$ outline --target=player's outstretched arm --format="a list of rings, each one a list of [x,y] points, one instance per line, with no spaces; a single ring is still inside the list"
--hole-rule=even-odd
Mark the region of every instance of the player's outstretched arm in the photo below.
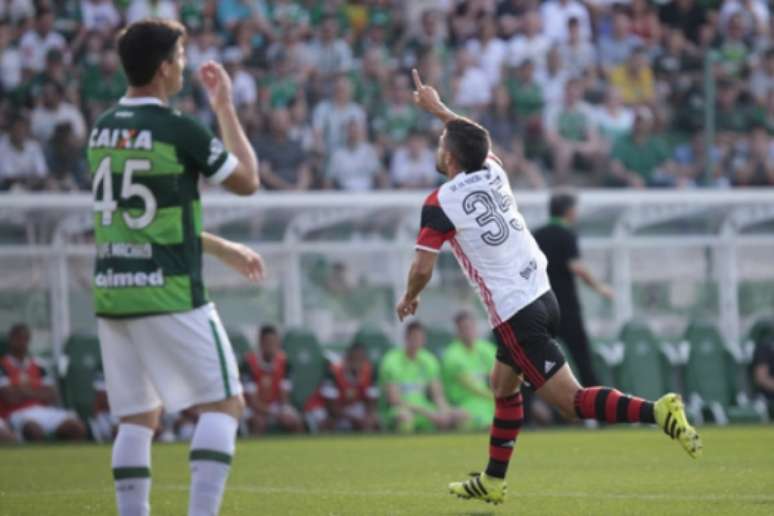
[[[201,67],[199,71],[202,82],[207,92],[210,103],[217,118],[223,142],[228,151],[235,155],[240,163],[235,170],[222,184],[229,190],[240,195],[250,195],[258,189],[260,182],[258,171],[258,162],[253,148],[245,134],[237,115],[232,99],[232,86],[231,79],[221,65],[212,61],[208,61]]]
[[[435,88],[422,82],[419,72],[415,69],[412,69],[412,77],[415,87],[414,95],[414,100],[417,106],[427,112],[435,116],[445,123],[461,117],[445,105],[441,99],[439,94]]]
[[[435,264],[437,260],[437,253],[435,253],[418,249],[410,269],[408,279],[406,292],[396,308],[397,315],[401,323],[407,316],[415,314],[419,303],[419,295],[426,286],[432,277]]]
[[[235,270],[248,279],[255,282],[259,281],[265,278],[266,268],[262,258],[260,255],[245,245],[227,240],[207,232],[202,232],[202,242],[204,252],[216,257],[225,264]]]

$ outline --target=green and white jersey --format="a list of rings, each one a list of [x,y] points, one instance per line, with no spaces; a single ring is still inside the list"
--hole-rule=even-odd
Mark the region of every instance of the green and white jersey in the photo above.
[[[223,182],[235,169],[238,161],[211,132],[195,120],[166,106],[157,98],[125,98],[98,119],[89,137],[88,160],[93,183],[95,239],[97,250],[93,289],[96,315],[103,317],[132,317],[186,311],[202,306],[208,301],[202,279],[202,220],[198,184],[200,173],[215,183]]]

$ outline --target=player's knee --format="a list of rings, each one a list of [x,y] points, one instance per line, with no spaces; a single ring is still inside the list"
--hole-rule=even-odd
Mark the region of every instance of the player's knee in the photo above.
[[[495,399],[507,398],[517,394],[520,390],[520,385],[515,387],[511,385],[507,385],[503,384],[497,385],[497,384],[493,386],[492,391]]]
[[[227,414],[238,420],[242,417],[245,407],[245,403],[243,398],[240,394],[236,396],[232,396],[223,400],[215,402],[198,405],[196,408],[198,413],[209,412],[219,412]]]
[[[120,417],[120,423],[127,423],[147,427],[155,432],[159,428],[161,412],[161,408],[139,414]]]
[[[38,423],[30,421],[25,424],[22,429],[22,435],[26,441],[41,441],[45,439],[46,435],[44,429]]]
[[[555,409],[556,408],[563,419],[569,422],[575,422],[579,420],[577,413],[575,409],[575,390],[571,395],[565,396],[555,405]]]

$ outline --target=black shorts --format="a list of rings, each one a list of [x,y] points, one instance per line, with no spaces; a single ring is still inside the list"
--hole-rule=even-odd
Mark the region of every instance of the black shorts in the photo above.
[[[518,373],[523,373],[526,380],[534,390],[538,389],[567,362],[555,339],[559,328],[560,314],[558,303],[553,292],[549,291],[526,306],[493,330],[497,344],[497,360],[512,367]]]

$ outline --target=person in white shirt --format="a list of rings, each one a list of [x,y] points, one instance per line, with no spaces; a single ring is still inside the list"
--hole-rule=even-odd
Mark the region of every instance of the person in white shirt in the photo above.
[[[53,30],[54,16],[52,12],[48,9],[40,9],[36,16],[34,28],[25,32],[20,41],[19,45],[22,61],[22,67],[38,72],[44,71],[45,65],[45,57],[50,49],[60,49],[66,56],[67,46],[65,38],[60,34]]]
[[[555,46],[549,50],[546,59],[546,66],[543,68],[535,68],[535,81],[542,87],[544,101],[546,106],[561,104],[564,94],[565,83],[570,77],[568,70],[564,65],[559,47]]]
[[[541,14],[537,11],[529,11],[523,17],[523,21],[524,31],[522,35],[518,35],[511,39],[509,43],[508,54],[508,62],[511,67],[518,67],[526,60],[530,60],[535,66],[539,74],[545,69],[547,55],[552,45],[550,39],[541,32],[542,25]]]
[[[63,97],[64,93],[63,88],[59,83],[49,82],[43,86],[39,103],[31,113],[31,130],[34,137],[43,143],[47,143],[54,132],[56,126],[63,123],[69,124],[75,139],[81,142],[85,139],[86,131],[86,123],[80,110],[74,105],[64,101]]]
[[[570,18],[577,18],[580,26],[581,37],[585,40],[590,40],[592,35],[589,14],[587,8],[580,2],[576,0],[550,0],[542,4],[541,9],[542,18],[544,23],[543,32],[551,41],[560,43],[566,41],[568,35],[568,22]]]
[[[322,21],[319,38],[311,45],[311,52],[314,57],[312,65],[322,77],[329,77],[338,73],[347,72],[352,69],[353,63],[352,52],[348,43],[343,39],[338,37],[338,22],[335,16],[328,16]]]
[[[232,93],[235,106],[253,106],[256,104],[258,95],[256,83],[254,77],[244,69],[242,62],[243,57],[242,52],[238,47],[229,47],[223,51],[223,63],[226,70],[233,80]]]
[[[12,44],[13,36],[13,32],[12,27],[8,24],[0,24],[0,84],[5,91],[15,89],[20,84],[21,80],[22,63],[21,54],[17,46]]]
[[[571,75],[576,76],[581,76],[588,69],[596,65],[596,51],[594,45],[589,41],[582,38],[580,31],[580,25],[577,18],[571,17],[568,22],[568,28],[569,34],[568,38],[560,47],[560,51],[562,55],[562,60],[566,65]]]
[[[605,143],[608,152],[616,140],[621,137],[630,134],[634,123],[635,113],[623,103],[621,96],[617,89],[610,87],[606,92],[604,104],[594,109],[594,121],[598,134]]]
[[[457,82],[456,87],[455,104],[464,109],[470,111],[482,111],[491,101],[492,96],[491,93],[492,87],[489,79],[485,72],[476,65],[476,60],[467,49],[462,48],[458,50],[456,58],[457,64],[456,76]]]
[[[758,37],[765,38],[769,33],[770,14],[768,3],[763,0],[725,0],[719,14],[719,24],[722,30],[726,30],[731,17],[738,13],[742,14],[746,35],[752,37]]]
[[[37,189],[43,186],[48,176],[48,169],[43,151],[39,143],[29,137],[29,124],[23,116],[17,115],[11,120],[9,133],[0,137],[0,182],[0,189],[6,189],[14,187],[20,187],[24,189]]]
[[[110,33],[121,24],[121,17],[112,0],[83,0],[80,2],[81,18],[83,28],[89,31],[100,31]]]
[[[147,18],[178,19],[178,11],[175,2],[171,0],[132,0],[127,11],[127,23],[132,23],[141,19]]]
[[[207,29],[196,35],[189,37],[189,43],[187,47],[187,66],[189,70],[198,70],[202,65],[208,61],[220,61],[221,50],[218,44],[218,37],[214,31]]]
[[[390,164],[390,179],[393,185],[399,188],[410,189],[430,188],[438,182],[438,174],[436,168],[435,155],[430,149],[426,135],[415,131],[410,134],[405,143],[397,148],[392,157]]]
[[[312,123],[315,134],[316,145],[321,152],[330,153],[345,143],[346,124],[353,120],[357,121],[362,127],[366,126],[367,121],[365,112],[362,107],[352,101],[351,85],[349,80],[346,76],[342,75],[335,80],[333,98],[329,100],[324,100],[315,107],[312,116]]]
[[[346,126],[346,143],[334,151],[328,164],[326,176],[326,187],[349,191],[367,191],[384,186],[385,182],[380,159],[374,146],[364,140],[364,127],[356,120],[350,120]]]
[[[497,36],[497,25],[496,21],[493,17],[487,16],[482,19],[480,23],[480,39],[470,39],[467,44],[468,51],[473,55],[478,57],[479,66],[485,73],[489,79],[492,87],[499,84],[503,63],[508,53],[508,47],[507,43]]]

